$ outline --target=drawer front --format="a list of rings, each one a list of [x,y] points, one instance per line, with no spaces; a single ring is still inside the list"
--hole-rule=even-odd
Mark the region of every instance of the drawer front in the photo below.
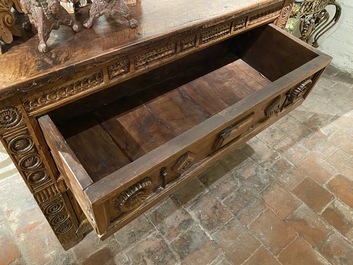
[[[105,218],[97,215],[97,219],[101,218],[100,222],[104,223],[99,233],[104,238],[122,227],[137,216],[141,214],[183,185],[190,179],[198,174],[210,164],[239,147],[252,137],[260,132],[284,115],[301,104],[310,91],[313,85],[321,73],[321,70],[319,72],[299,82],[293,87],[283,89],[279,92],[264,100],[258,104],[238,115],[234,115],[210,134],[207,134],[202,138],[176,153],[171,157],[167,157],[162,161],[139,176],[129,185],[112,191],[108,199],[99,202],[96,207],[98,213],[105,212]],[[234,111],[230,110],[226,115],[233,115]]]

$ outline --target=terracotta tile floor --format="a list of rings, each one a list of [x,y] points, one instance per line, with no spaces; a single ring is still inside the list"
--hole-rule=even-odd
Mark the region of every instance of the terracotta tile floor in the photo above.
[[[105,241],[100,241],[92,232],[78,245],[66,252],[61,247],[27,189],[3,150],[0,150],[0,264],[201,264],[219,265],[224,264],[268,265],[277,264],[301,264],[305,265],[326,264],[353,265],[353,79],[329,67],[311,95],[303,105],[256,137],[240,150],[225,158],[162,203],[139,218]]]

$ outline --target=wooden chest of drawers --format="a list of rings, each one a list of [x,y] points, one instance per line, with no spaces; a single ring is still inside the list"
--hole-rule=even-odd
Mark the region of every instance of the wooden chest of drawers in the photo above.
[[[200,1],[163,1],[141,0],[132,11],[140,24],[137,29],[118,27],[102,18],[93,29],[75,35],[63,29],[53,36],[52,51],[47,54],[39,54],[34,48],[35,43],[31,40],[0,56],[0,63],[6,70],[0,74],[1,81],[0,132],[2,141],[62,244],[66,250],[81,240],[92,226],[101,238],[107,237],[170,194],[215,161],[236,148],[302,103],[331,59],[287,34],[276,25],[283,26],[289,14],[292,1],[233,1],[217,0],[207,5]]]

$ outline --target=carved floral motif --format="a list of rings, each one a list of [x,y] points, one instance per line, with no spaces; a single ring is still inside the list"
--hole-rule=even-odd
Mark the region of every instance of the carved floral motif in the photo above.
[[[103,74],[101,70],[91,75],[83,78],[75,82],[56,88],[50,92],[44,95],[34,98],[27,99],[24,103],[25,109],[29,112],[34,111],[38,109],[51,104],[79,93],[95,87],[103,83]]]
[[[304,97],[308,90],[309,90],[311,83],[312,85],[312,81],[311,79],[307,79],[299,84],[299,85],[290,90],[287,95],[287,100],[290,102],[294,102],[299,99]]]
[[[20,111],[17,108],[8,106],[6,107],[4,107],[0,108],[0,128],[2,128],[6,129],[14,127],[20,123],[22,119],[22,115]]]
[[[143,204],[152,191],[153,187],[152,184],[152,180],[149,178],[144,178],[144,179],[138,182],[122,192],[115,202],[115,207],[123,212],[127,212],[137,208],[138,207]]]

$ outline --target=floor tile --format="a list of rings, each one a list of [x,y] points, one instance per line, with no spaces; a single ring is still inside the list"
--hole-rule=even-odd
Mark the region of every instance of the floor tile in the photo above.
[[[206,264],[212,262],[221,252],[217,244],[212,240],[208,237],[201,227],[195,224],[191,228],[180,235],[180,237],[171,242],[171,246],[173,250],[179,257],[183,264],[196,264]]]
[[[267,249],[262,246],[260,248],[256,250],[254,254],[245,262],[244,261],[243,265],[257,265],[261,264],[272,265],[280,265],[280,263],[278,261]]]
[[[163,236],[167,241],[172,241],[178,237],[182,233],[186,231],[189,227],[193,225],[194,221],[188,212],[182,207],[173,200],[169,198],[153,209],[146,214],[148,218]]]
[[[321,244],[324,240],[331,232],[330,228],[326,225],[318,214],[304,206],[302,206],[294,213],[286,219],[286,223],[292,227],[300,236],[308,242],[311,246],[316,247]]]
[[[235,217],[228,223],[222,227],[213,234],[213,238],[226,254],[228,260],[235,264],[240,264],[250,257],[255,250],[260,246],[260,242],[245,228],[242,225]]]
[[[325,243],[320,246],[319,250],[320,252],[331,264],[336,265],[348,265],[352,264],[353,258],[353,247],[351,243],[352,242],[348,242],[340,236],[336,234],[332,234],[326,241]]]
[[[324,184],[325,183],[335,174],[335,170],[333,169],[331,165],[327,164],[324,160],[314,154],[310,154],[297,165],[298,169],[302,171],[305,175],[310,177],[314,180],[320,184]]]
[[[126,254],[134,265],[146,264],[173,265],[177,264],[178,260],[174,253],[171,250],[162,237],[162,236],[157,233],[150,234],[148,237],[144,238],[132,248],[126,252]]]
[[[331,155],[327,160],[327,162],[338,170],[338,172],[353,180],[353,156],[349,156],[344,152],[341,150],[339,149]]]
[[[232,213],[219,201],[213,196],[208,193],[195,200],[187,209],[188,211],[199,224],[206,230],[210,233],[226,223],[233,217]]]
[[[261,239],[263,243],[274,255],[278,255],[297,235],[296,232],[281,219],[270,210],[267,210],[253,222],[250,226],[250,230],[253,231],[256,236]]]
[[[284,265],[321,265],[325,264],[325,262],[311,246],[303,240],[299,238],[298,238],[290,244],[279,256],[279,261]]]
[[[346,206],[341,203],[337,201],[335,201],[326,208],[322,215],[328,223],[329,223],[334,227],[344,236],[350,240],[353,241],[353,211]]]
[[[305,178],[299,185],[293,189],[293,193],[300,199],[316,212],[320,212],[332,201],[334,197],[332,194],[310,178]]]
[[[338,174],[333,178],[332,178],[327,185],[328,189],[338,198],[344,203],[353,209],[353,180],[347,178],[343,175]]]
[[[295,211],[301,204],[301,202],[282,187],[276,183],[275,183],[267,189],[264,193],[263,197],[265,202],[268,206],[274,212],[281,218],[285,218]]]

